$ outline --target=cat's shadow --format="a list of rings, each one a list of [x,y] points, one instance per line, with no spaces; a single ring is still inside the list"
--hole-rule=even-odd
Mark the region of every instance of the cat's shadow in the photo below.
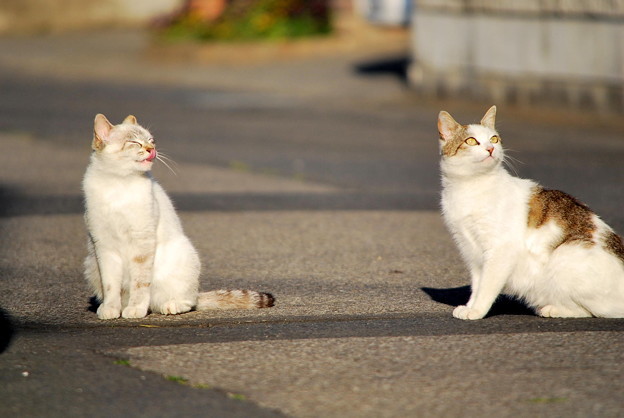
[[[469,300],[471,292],[470,286],[461,286],[463,287],[440,289],[425,287],[421,288],[433,301],[453,306],[465,305]],[[535,316],[535,312],[520,301],[506,295],[500,295],[488,313],[487,317],[499,315],[528,315]]]
[[[470,286],[461,286],[463,287],[440,289],[425,287],[421,288],[433,301],[452,306],[464,305],[468,302],[471,292]],[[487,317],[499,315],[535,315],[534,311],[518,300],[505,295],[500,295],[488,313]],[[92,296],[88,301],[87,311],[96,313],[100,304],[96,297]]]
[[[12,341],[15,332],[11,318],[7,312],[0,308],[0,354],[6,351]]]

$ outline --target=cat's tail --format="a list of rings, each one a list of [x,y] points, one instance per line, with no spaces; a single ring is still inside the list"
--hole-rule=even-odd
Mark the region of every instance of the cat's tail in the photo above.
[[[218,290],[199,293],[196,310],[235,309],[243,309],[266,308],[274,306],[275,298],[269,293],[260,292],[249,290]]]

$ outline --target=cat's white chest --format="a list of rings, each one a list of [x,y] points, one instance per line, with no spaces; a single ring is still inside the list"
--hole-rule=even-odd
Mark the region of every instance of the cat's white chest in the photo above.
[[[122,212],[140,210],[150,206],[154,200],[152,188],[152,181],[146,178],[128,179],[114,179],[98,178],[93,181],[88,183],[85,191],[87,194],[87,199],[96,202],[97,207],[111,211],[118,211]]]
[[[468,245],[474,249],[482,251],[487,248],[496,229],[497,222],[493,216],[491,199],[486,196],[480,196],[479,194],[456,190],[449,191],[445,190],[442,196],[442,205],[444,218],[449,228],[455,237],[460,240],[462,245]]]
[[[86,178],[84,185],[87,206],[86,217],[90,227],[97,229],[100,234],[116,239],[128,240],[133,231],[143,231],[142,234],[150,234],[155,233],[157,223],[158,213],[153,191],[153,180],[142,176],[134,178],[124,178],[120,179],[96,175],[100,173],[94,173]]]
[[[476,251],[482,252],[494,247],[505,241],[511,241],[520,242],[526,223],[527,210],[526,205],[526,187],[520,179],[514,179],[504,176],[479,179],[466,182],[446,185],[442,193],[442,209],[445,220],[449,228],[456,238],[462,241],[464,245],[470,245]]]

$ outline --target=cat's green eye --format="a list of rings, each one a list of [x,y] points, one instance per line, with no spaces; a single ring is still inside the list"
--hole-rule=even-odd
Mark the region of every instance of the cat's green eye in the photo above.
[[[474,146],[478,145],[479,143],[475,138],[471,137],[470,137],[466,139],[465,142],[467,145]]]
[[[493,136],[490,140],[491,143],[495,144],[500,142],[500,138],[497,136]]]

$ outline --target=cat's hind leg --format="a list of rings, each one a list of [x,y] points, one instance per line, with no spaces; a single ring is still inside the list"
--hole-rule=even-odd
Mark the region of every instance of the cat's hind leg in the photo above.
[[[196,306],[199,282],[200,262],[198,255],[188,240],[185,237],[174,242],[163,245],[156,250],[154,277],[152,284],[150,307],[153,312],[168,315],[178,314],[187,312]]]
[[[537,311],[540,316],[551,317],[624,317],[624,266],[621,260],[598,245],[588,246],[567,244],[562,246],[554,253],[548,266],[547,274],[549,286],[543,290],[545,294],[540,299],[535,301],[534,306],[542,307]]]
[[[173,299],[175,300],[170,300],[166,302],[159,307],[159,313],[166,315],[173,315],[188,312],[193,308],[192,302],[188,301],[183,301]]]
[[[571,308],[560,306],[551,305],[547,305],[538,309],[537,310],[537,314],[542,317],[559,318],[574,318],[591,317],[592,315],[587,311],[581,307]]]

